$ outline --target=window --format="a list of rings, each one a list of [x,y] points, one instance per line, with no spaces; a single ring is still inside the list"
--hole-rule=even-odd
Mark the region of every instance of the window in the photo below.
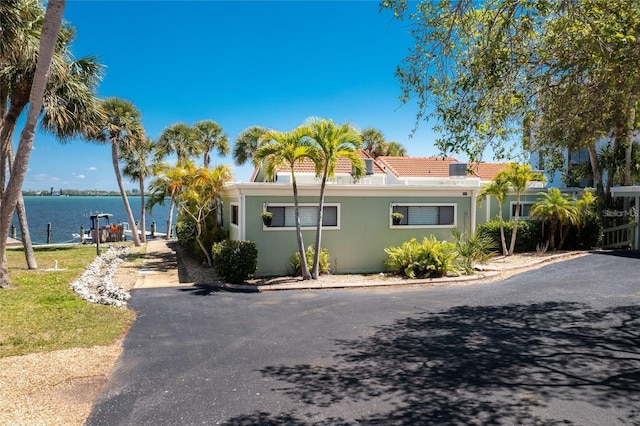
[[[295,228],[295,206],[291,205],[269,205],[266,210],[273,213],[273,218],[268,228]],[[308,205],[300,205],[299,209],[300,217],[300,222],[302,227],[315,227],[317,223],[318,206]],[[323,209],[323,227],[338,227],[339,223],[339,218],[338,205],[325,205]]]
[[[454,204],[448,205],[419,204],[417,205],[395,205],[392,211],[400,213],[404,216],[401,220],[398,226],[454,226],[456,222],[455,220],[456,214],[456,207]]]
[[[529,218],[531,206],[533,205],[533,202],[522,202],[521,201],[520,206],[519,218]],[[515,216],[517,203],[513,202],[511,204],[511,217],[514,218]]]
[[[236,225],[238,225],[238,205],[231,205],[231,224]]]

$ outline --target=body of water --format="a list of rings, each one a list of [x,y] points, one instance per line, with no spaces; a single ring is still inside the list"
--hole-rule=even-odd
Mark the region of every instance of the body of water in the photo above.
[[[112,213],[111,223],[128,222],[123,202],[121,196],[24,196],[30,233],[33,244],[43,244],[47,242],[47,225],[51,222],[51,243],[73,242],[72,234],[79,233],[82,226],[86,229],[91,228],[90,215],[96,213]],[[151,230],[151,223],[155,220],[157,232],[166,232],[169,209],[169,199],[164,206],[156,205],[153,209],[152,213],[146,212],[146,220],[147,230]],[[129,201],[136,221],[140,221],[140,196],[130,196]],[[16,226],[17,238],[21,239],[21,235],[17,215],[14,214],[12,224]],[[176,216],[174,210],[174,227]]]

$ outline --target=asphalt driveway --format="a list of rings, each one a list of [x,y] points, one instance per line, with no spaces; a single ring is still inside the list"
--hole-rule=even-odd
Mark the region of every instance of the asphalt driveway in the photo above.
[[[527,272],[497,283],[426,287],[262,293],[227,293],[204,288],[135,289],[130,304],[139,314],[125,341],[123,355],[110,382],[93,409],[87,425],[186,425],[197,424],[256,425],[407,425],[440,424],[640,425],[640,259],[593,254]]]

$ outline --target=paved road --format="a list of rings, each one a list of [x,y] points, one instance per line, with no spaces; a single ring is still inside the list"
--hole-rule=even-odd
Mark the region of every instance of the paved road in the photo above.
[[[195,424],[258,425],[334,425],[511,424],[640,425],[640,259],[595,254],[554,264],[495,283],[439,287],[285,292],[260,294],[219,292],[204,288],[163,288],[134,290],[131,305],[139,315],[124,343],[125,351],[111,380],[95,406],[87,425],[188,425]]]

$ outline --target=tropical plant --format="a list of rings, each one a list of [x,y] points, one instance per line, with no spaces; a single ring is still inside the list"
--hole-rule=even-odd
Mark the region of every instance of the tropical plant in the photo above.
[[[153,167],[150,163],[150,157],[155,148],[155,143],[150,139],[146,137],[140,140],[135,141],[133,145],[121,153],[121,157],[125,164],[122,171],[123,175],[127,176],[138,182],[141,202],[140,220],[141,238],[142,243],[146,242],[146,216],[145,193],[145,179],[153,175]]]
[[[320,255],[319,270],[320,274],[326,274],[330,273],[330,261],[329,252],[327,248],[322,248]],[[301,272],[301,266],[300,255],[297,251],[290,259],[290,265],[293,269],[294,273],[299,275]],[[309,263],[315,258],[315,248],[310,244],[307,248],[306,253],[307,265],[309,269],[313,266]]]
[[[385,252],[389,257],[385,263],[389,270],[407,277],[411,279],[421,278],[440,277],[455,270],[455,261],[458,255],[455,244],[445,241],[439,241],[432,234],[429,238],[424,237],[422,243],[418,242],[415,238],[405,242],[399,247],[391,247],[385,248]]]
[[[183,162],[188,160],[202,152],[202,146],[198,141],[198,135],[193,127],[183,123],[176,123],[164,129],[158,138],[156,150],[156,161],[162,161],[167,155],[176,154],[178,162]]]
[[[146,207],[150,212],[155,205],[163,205],[168,197],[170,202],[167,224],[167,231],[166,240],[170,239],[172,236],[173,214],[174,208],[178,203],[178,199],[184,188],[185,177],[192,165],[189,161],[179,161],[177,165],[173,167],[165,163],[159,163],[154,166],[154,178],[149,185],[149,198],[146,203]]]
[[[542,196],[531,206],[530,215],[543,221],[549,221],[549,236],[548,238],[550,249],[555,251],[556,247],[555,238],[558,232],[560,236],[560,241],[557,248],[561,249],[568,234],[569,229],[571,225],[578,225],[580,222],[580,214],[575,200],[571,199],[557,188],[549,188],[547,192],[538,194]]]
[[[311,274],[313,279],[317,279],[319,272],[319,258],[321,251],[322,222],[324,205],[326,183],[328,179],[334,177],[337,164],[340,158],[345,158],[351,163],[353,176],[356,180],[365,173],[364,163],[360,155],[361,139],[356,129],[350,123],[336,124],[331,120],[316,118],[311,118],[302,127],[303,132],[314,141],[319,152],[316,159],[316,174],[321,176],[320,194],[316,230],[315,246],[317,250],[315,254]]]
[[[308,268],[302,234],[300,218],[298,190],[295,172],[295,165],[306,159],[310,159],[318,164],[318,153],[314,146],[313,142],[307,135],[308,131],[302,128],[298,128],[292,131],[284,132],[272,130],[267,131],[263,134],[260,146],[254,154],[253,159],[255,165],[264,164],[265,175],[272,179],[279,168],[286,167],[291,171],[291,176],[294,200],[295,218],[297,243],[302,262],[301,275],[304,281],[311,278]]]
[[[242,165],[253,158],[253,156],[259,147],[263,136],[266,131],[264,128],[257,126],[252,126],[240,132],[234,143],[233,156],[234,160],[237,165]]]
[[[10,179],[1,200],[0,207],[0,288],[6,288],[10,285],[6,253],[6,244],[12,215],[19,196],[27,169],[29,157],[33,144],[35,129],[42,105],[52,59],[60,30],[65,4],[65,0],[51,0],[47,3],[47,7],[42,27],[39,48],[38,60],[32,84],[30,90],[28,115],[20,139]]]
[[[513,255],[515,248],[521,204],[521,196],[527,189],[530,183],[535,182],[545,182],[546,178],[541,172],[533,171],[528,164],[522,165],[510,162],[509,166],[501,170],[494,179],[497,182],[506,182],[516,194],[516,200],[514,220],[514,225],[508,254]]]
[[[131,227],[134,246],[141,246],[138,231],[124,185],[119,165],[120,154],[127,152],[140,141],[144,140],[144,130],[142,126],[140,113],[130,101],[113,98],[109,98],[101,102],[101,107],[106,119],[95,124],[95,128],[91,132],[91,138],[100,143],[107,143],[111,145],[112,163],[127,216]]]
[[[494,196],[498,202],[499,208],[499,215],[498,215],[500,227],[500,238],[503,256],[507,256],[509,252],[508,251],[505,236],[503,220],[502,215],[503,203],[508,191],[508,184],[505,180],[494,178],[491,182],[485,185],[478,194],[477,203],[479,208],[483,200],[490,196]]]
[[[489,235],[477,232],[469,234],[465,232],[461,232],[457,227],[451,230],[452,237],[454,238],[462,269],[467,274],[472,274],[476,265],[487,261],[494,255],[494,251],[497,247],[496,240]]]
[[[203,162],[203,167],[209,167],[210,161],[210,154],[211,150],[216,149],[219,155],[223,156],[229,154],[229,147],[228,138],[219,124],[211,120],[204,120],[195,123],[194,126],[195,136],[200,148],[204,155]]]
[[[190,217],[194,221],[196,230],[195,239],[204,254],[208,266],[212,266],[212,260],[210,254],[210,248],[206,247],[202,239],[203,227],[208,216],[218,208],[218,198],[220,191],[224,185],[232,179],[232,175],[230,169],[226,166],[220,165],[213,169],[202,167],[195,167],[192,162],[186,165],[186,172],[183,176],[183,180],[182,185],[184,189],[179,195],[178,200],[180,213]]]
[[[399,143],[394,141],[388,142],[386,140],[383,133],[379,130],[374,128],[367,128],[360,133],[363,144],[362,146],[364,151],[373,158],[376,158],[382,156],[406,156],[406,149]]]
[[[233,283],[241,283],[252,277],[255,273],[257,266],[258,251],[255,242],[249,241],[225,240],[214,244],[212,250],[212,258],[214,271],[224,282]]]

